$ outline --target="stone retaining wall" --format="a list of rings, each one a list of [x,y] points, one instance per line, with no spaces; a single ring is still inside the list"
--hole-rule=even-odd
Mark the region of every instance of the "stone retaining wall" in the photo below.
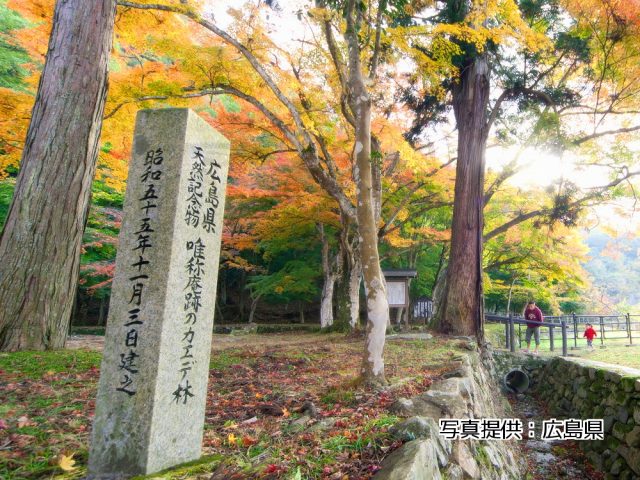
[[[479,441],[475,440],[449,441],[438,434],[438,419],[443,418],[494,418],[509,417],[510,407],[504,396],[500,395],[492,360],[488,359],[481,360],[473,342],[469,342],[470,352],[453,358],[454,364],[452,370],[446,374],[444,379],[433,383],[427,392],[411,399],[398,399],[391,408],[395,414],[406,419],[390,429],[391,433],[406,443],[386,459],[381,470],[375,476],[375,480],[401,480],[406,479],[445,480],[479,479],[486,480],[506,480],[523,478],[522,468],[526,462],[520,455],[518,441]]]
[[[595,418],[604,420],[605,436],[604,441],[580,441],[579,445],[587,452],[587,457],[599,468],[607,473],[607,478],[628,480],[640,478],[640,370],[631,369],[583,359],[555,357],[542,367],[532,371],[531,375],[536,385],[534,390],[548,406],[551,414],[566,418],[577,418],[582,419]]]

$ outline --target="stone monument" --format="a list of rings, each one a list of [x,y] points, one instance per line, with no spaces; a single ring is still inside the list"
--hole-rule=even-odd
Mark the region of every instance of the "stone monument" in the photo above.
[[[89,478],[117,478],[150,473],[200,457],[203,431],[213,322],[229,158],[229,142],[190,109],[141,110],[137,115],[134,143],[126,191],[123,223],[121,227],[89,457]]]

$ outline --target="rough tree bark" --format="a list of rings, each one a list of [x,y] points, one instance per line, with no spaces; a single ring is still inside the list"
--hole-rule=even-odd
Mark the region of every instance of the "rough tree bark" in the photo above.
[[[488,130],[486,116],[490,87],[490,74],[489,65],[485,56],[481,55],[467,61],[461,71],[459,83],[453,90],[453,104],[458,130],[458,157],[456,171],[455,193],[453,214],[451,246],[444,287],[434,322],[437,329],[444,333],[459,335],[477,336],[480,342],[483,336],[482,247],[485,151]]]
[[[25,144],[13,199],[0,241],[0,350],[12,351],[26,349],[56,349],[64,346],[74,300],[79,269],[81,241],[89,205],[91,185],[94,175],[107,86],[107,67],[112,41],[116,4],[114,0],[58,0],[55,7],[53,25],[45,64],[40,81]]]

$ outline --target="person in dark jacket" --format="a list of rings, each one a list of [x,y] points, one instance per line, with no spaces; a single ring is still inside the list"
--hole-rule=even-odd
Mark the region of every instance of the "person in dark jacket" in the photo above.
[[[533,353],[534,355],[538,355],[538,351],[540,342],[540,325],[536,323],[527,323],[527,327],[525,335],[525,340],[527,344],[527,347],[524,351],[529,353],[532,335],[535,340],[535,349]],[[524,319],[533,322],[538,322],[542,323],[544,320],[541,310],[536,305],[534,301],[529,301],[524,311]]]

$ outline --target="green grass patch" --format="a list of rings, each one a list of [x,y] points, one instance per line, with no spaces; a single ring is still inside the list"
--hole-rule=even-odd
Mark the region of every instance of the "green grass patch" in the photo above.
[[[192,478],[192,475],[209,473],[213,472],[222,461],[225,456],[217,454],[219,455],[214,455],[202,457],[200,459],[187,463],[153,474],[145,476],[135,476],[132,480],[154,479],[175,480],[180,480]]]
[[[240,352],[236,352],[234,349],[229,351],[224,351],[212,354],[210,361],[210,369],[223,370],[231,366],[232,365],[245,363],[248,361],[241,356]]]
[[[347,389],[343,387],[331,387],[321,398],[321,402],[327,406],[332,407],[337,404],[341,405],[346,406],[352,405],[355,401],[355,393],[351,390]]]
[[[70,335],[85,335],[104,336],[105,334],[106,327],[102,326],[70,326]]]
[[[84,372],[93,368],[99,368],[100,362],[102,356],[99,352],[84,350],[62,350],[58,351],[31,351],[8,353],[0,353],[0,370],[10,373],[20,373],[22,378],[35,379],[40,379],[46,374],[67,372],[80,373]]]
[[[256,331],[257,334],[282,333],[289,333],[293,332],[304,333],[317,333],[321,331],[320,326],[313,324],[275,324],[271,325],[267,324],[261,324],[257,326]]]
[[[640,345],[629,347],[622,345],[610,345],[602,349],[597,347],[592,351],[585,348],[578,350],[571,350],[569,353],[591,360],[609,363],[633,368],[640,369]]]

